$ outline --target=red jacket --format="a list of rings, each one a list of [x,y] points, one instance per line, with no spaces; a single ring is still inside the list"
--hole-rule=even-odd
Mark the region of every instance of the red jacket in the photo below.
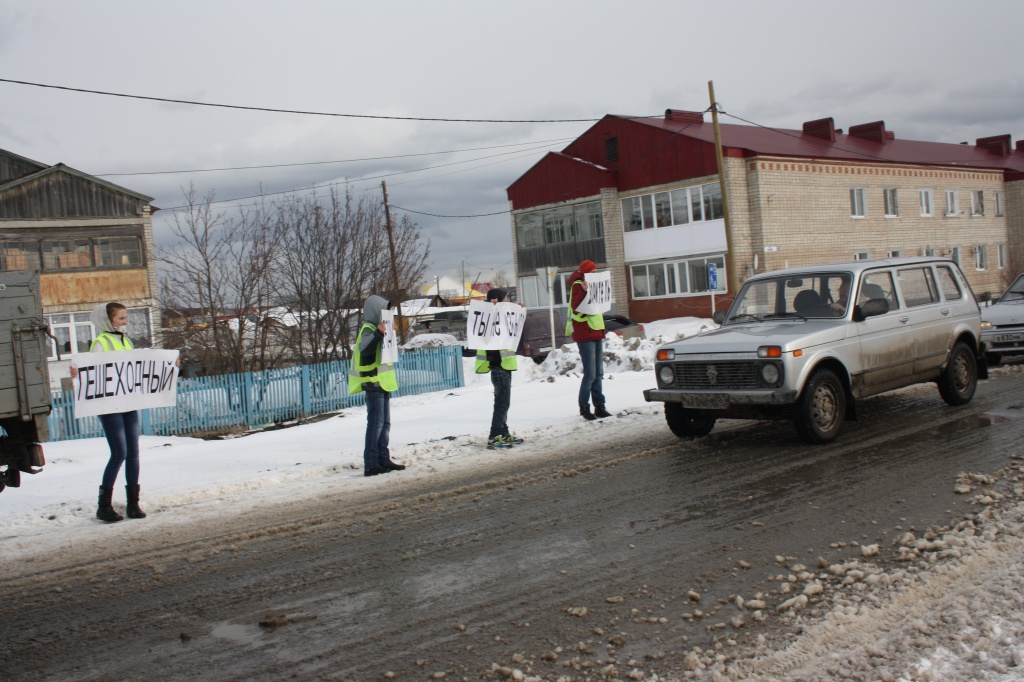
[[[586,322],[579,322],[572,319],[572,332],[571,336],[574,342],[603,340],[605,337],[605,330],[593,330]],[[583,273],[577,270],[569,277],[568,284],[571,293],[570,300],[572,311],[574,312],[577,306],[583,301],[587,294],[586,290],[581,286],[574,286],[574,282],[585,282]]]

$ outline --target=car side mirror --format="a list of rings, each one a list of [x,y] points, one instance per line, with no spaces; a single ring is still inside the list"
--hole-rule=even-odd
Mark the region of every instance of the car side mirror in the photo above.
[[[712,317],[713,321],[720,325],[722,324],[726,317],[727,311],[722,310],[718,310],[714,312]]]

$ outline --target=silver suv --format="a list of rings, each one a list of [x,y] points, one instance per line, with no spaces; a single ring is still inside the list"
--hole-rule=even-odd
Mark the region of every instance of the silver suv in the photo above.
[[[746,281],[728,312],[720,311],[714,316],[720,327],[657,349],[655,369],[657,388],[644,391],[646,400],[664,402],[667,425],[680,438],[709,434],[718,418],[791,419],[801,437],[810,443],[827,443],[837,437],[845,420],[856,419],[855,400],[921,382],[936,382],[942,399],[951,406],[971,402],[979,378],[987,378],[987,365],[981,352],[981,321],[978,303],[958,266],[951,260],[931,258],[895,258],[805,267],[758,274]]]

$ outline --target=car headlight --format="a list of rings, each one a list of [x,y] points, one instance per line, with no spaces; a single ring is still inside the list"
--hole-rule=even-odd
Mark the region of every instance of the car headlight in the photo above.
[[[980,329],[983,331],[991,330],[993,326],[991,322],[982,320]]]
[[[675,380],[675,375],[674,368],[670,365],[662,365],[658,370],[658,378],[661,384],[666,385],[672,385]]]
[[[761,366],[761,377],[765,384],[769,386],[775,386],[778,382],[780,378],[780,371],[778,366],[772,363],[768,363]]]

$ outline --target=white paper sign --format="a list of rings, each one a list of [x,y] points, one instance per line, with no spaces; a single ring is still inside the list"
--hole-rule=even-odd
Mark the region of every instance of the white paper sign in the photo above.
[[[588,273],[583,276],[588,285],[587,297],[576,307],[575,312],[590,315],[596,315],[610,311],[612,303],[612,291],[610,273],[606,271],[599,273]]]
[[[382,322],[385,326],[384,338],[381,342],[381,363],[395,363],[398,359],[398,346],[394,319],[396,314],[391,310],[384,310],[382,313]]]
[[[518,346],[526,316],[525,308],[516,303],[493,303],[475,300],[470,302],[467,326],[467,347],[471,349],[486,350],[515,350]]]
[[[176,392],[178,371],[175,363],[179,355],[178,350],[146,349],[71,354],[71,362],[78,372],[75,382],[75,418],[132,411],[139,409],[174,406],[176,401]]]

